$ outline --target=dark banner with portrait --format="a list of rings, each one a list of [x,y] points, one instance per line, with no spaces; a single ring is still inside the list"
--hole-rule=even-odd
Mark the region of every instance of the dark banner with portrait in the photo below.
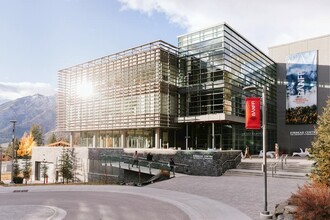
[[[287,56],[286,65],[286,78],[287,82],[286,93],[286,124],[315,124],[317,119],[317,51],[308,51],[305,52],[294,54]]]

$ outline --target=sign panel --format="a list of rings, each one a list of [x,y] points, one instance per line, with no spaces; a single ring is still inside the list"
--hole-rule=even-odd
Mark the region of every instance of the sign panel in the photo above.
[[[317,51],[307,51],[309,52],[298,53],[289,55],[286,60],[286,78],[287,82],[286,93],[286,124],[315,124],[317,119]]]
[[[246,112],[245,116],[246,121],[245,126],[246,129],[259,129],[261,128],[260,121],[260,98],[256,97],[250,97],[246,98]]]
[[[313,131],[290,131],[290,136],[303,136],[316,135],[316,133],[313,129]]]
[[[208,159],[212,160],[213,159],[213,155],[207,155],[193,154],[193,159]]]

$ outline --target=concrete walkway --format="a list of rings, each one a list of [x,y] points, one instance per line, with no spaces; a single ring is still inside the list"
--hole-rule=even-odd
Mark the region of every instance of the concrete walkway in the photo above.
[[[75,192],[95,192],[118,193],[127,196],[142,196],[145,204],[151,204],[155,201],[173,205],[186,214],[190,219],[194,220],[208,219],[206,220],[221,219],[232,219],[236,220],[253,219],[260,219],[259,215],[264,206],[264,184],[262,176],[231,176],[209,177],[199,176],[177,175],[176,177],[166,181],[159,182],[143,187],[138,187],[107,185],[82,185],[78,186],[64,185],[31,186],[7,187],[0,187],[0,213],[6,213],[7,216],[0,215],[0,219],[30,219],[21,217],[25,212],[26,208],[18,209],[11,209],[6,202],[6,198],[10,197],[14,190],[28,190],[28,193]],[[281,178],[270,178],[268,180],[268,210],[273,212],[276,204],[284,201],[298,190],[298,186],[302,186],[307,181],[303,179]],[[63,219],[63,215],[67,212],[70,213],[70,209],[68,210],[60,209],[58,203],[47,206],[41,206],[30,207],[30,210],[35,209],[37,214],[34,219]],[[308,164],[313,162],[305,159],[291,158],[289,162]],[[263,160],[258,158],[251,159],[253,160],[246,159],[243,161],[250,161]],[[141,209],[136,213],[132,212],[132,216],[138,216]],[[154,210],[156,212],[163,209],[161,207]],[[131,204],[127,204],[126,208],[130,209]],[[14,217],[10,218],[5,217],[11,217],[15,210]],[[51,212],[55,209],[55,214]],[[38,218],[41,214],[42,218]]]
[[[189,176],[183,177],[173,178],[167,181],[159,182],[147,186],[147,187],[154,188],[163,189],[192,194],[201,196],[218,201],[222,202],[228,205],[236,208],[246,214],[252,219],[260,219],[259,215],[262,210],[263,212],[264,204],[264,180],[262,176],[231,176],[211,177]],[[298,190],[298,186],[301,186],[307,181],[302,179],[268,178],[268,211],[274,213],[275,205],[287,200],[292,194]]]
[[[175,206],[188,215],[190,220],[197,220],[206,219],[210,220],[217,219],[221,220],[236,219],[245,220],[252,219],[237,209],[222,202],[194,194],[150,187],[111,186],[66,186],[49,186],[37,186],[15,187],[0,187],[1,198],[4,199],[6,195],[10,195],[15,190],[28,190],[27,193],[44,192],[57,192],[64,191],[69,193],[77,191],[82,192],[106,192],[127,194],[140,196],[144,198],[142,202],[146,204],[154,200],[158,200]],[[63,216],[57,213],[53,213],[48,209],[44,208],[43,216],[41,208],[38,212],[38,216],[46,217],[44,219],[63,219]],[[17,207],[14,214],[14,218],[10,219],[24,219],[24,213],[26,209],[21,209]],[[144,210],[140,210],[141,213],[135,213],[136,216],[141,216]],[[4,218],[0,218],[1,219],[7,219],[9,211]],[[2,206],[1,211],[7,208]],[[61,216],[56,218],[51,216]],[[142,218],[133,218],[137,220]],[[162,207],[158,208],[162,210]],[[159,210],[153,210],[156,212]]]
[[[154,199],[160,201],[174,205],[188,215],[190,219],[211,219],[260,219],[259,214],[263,209],[264,205],[263,196],[263,177],[259,176],[230,176],[212,177],[190,176],[173,177],[169,180],[160,182],[143,187],[117,186],[105,185],[99,186],[87,185],[77,186],[63,185],[49,186],[5,187],[0,187],[1,199],[3,202],[6,196],[10,196],[14,190],[28,190],[28,193],[37,192],[72,192],[76,191],[97,192],[114,192],[132,195],[138,195],[144,197],[146,204]],[[274,212],[275,205],[289,198],[291,194],[297,191],[298,187],[304,184],[306,180],[298,179],[272,178],[268,178],[268,210]],[[20,209],[16,209],[19,215]],[[9,204],[0,204],[0,206]]]

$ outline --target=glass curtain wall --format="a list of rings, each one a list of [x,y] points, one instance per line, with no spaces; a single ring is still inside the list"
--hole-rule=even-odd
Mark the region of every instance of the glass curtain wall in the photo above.
[[[268,136],[269,144],[274,145],[276,138],[276,68],[274,62],[226,24],[222,24],[189,34],[184,35],[179,37],[179,83],[181,87],[179,91],[179,117],[187,117],[196,116],[194,122],[189,123],[188,136],[190,137],[189,142],[189,147],[207,148],[211,148],[212,128],[210,128],[214,122],[214,129],[215,147],[225,149],[244,149],[246,144],[253,145],[252,149],[259,149],[262,142],[261,131],[247,131],[239,118],[245,118],[245,96],[257,96],[261,97],[261,88],[265,84],[267,88],[267,109]],[[214,121],[203,120],[205,115],[213,115],[215,114],[222,114],[228,116],[237,116],[227,120],[218,120]],[[254,85],[260,89],[249,93],[244,92],[242,88],[249,85]]]

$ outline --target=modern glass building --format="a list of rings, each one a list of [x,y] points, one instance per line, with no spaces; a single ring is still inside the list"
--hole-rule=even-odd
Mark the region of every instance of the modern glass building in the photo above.
[[[57,126],[59,130],[71,132],[71,143],[81,146],[104,147],[129,147],[133,148],[168,147],[202,149],[244,149],[247,144],[253,153],[262,148],[262,130],[245,130],[245,96],[261,96],[261,88],[264,84],[267,88],[267,98],[268,111],[267,123],[268,145],[273,146],[276,141],[276,67],[274,62],[225,23],[178,37],[178,48],[162,41],[157,41],[65,69],[59,71],[58,92]],[[253,85],[260,89],[249,93],[244,92],[243,87]]]
[[[57,130],[70,132],[73,145],[96,147],[121,147],[144,148],[174,145],[175,130],[178,126],[175,120],[177,116],[177,77],[178,69],[177,48],[162,41],[157,41],[94,60],[68,68],[59,71],[58,79],[57,116]]]
[[[180,84],[179,95],[179,113],[178,122],[184,125],[185,129],[182,132],[185,139],[181,144],[191,148],[202,149],[212,148],[233,149],[244,149],[247,144],[253,152],[262,149],[262,137],[261,130],[245,130],[245,96],[261,96],[261,89],[264,84],[267,88],[267,103],[268,109],[267,126],[269,145],[274,145],[276,138],[276,67],[273,61],[230,27],[226,23],[221,25],[215,26],[191,33],[183,35],[178,37],[179,63],[179,80]],[[244,86],[253,85],[260,88],[260,90],[249,93],[243,91]]]

